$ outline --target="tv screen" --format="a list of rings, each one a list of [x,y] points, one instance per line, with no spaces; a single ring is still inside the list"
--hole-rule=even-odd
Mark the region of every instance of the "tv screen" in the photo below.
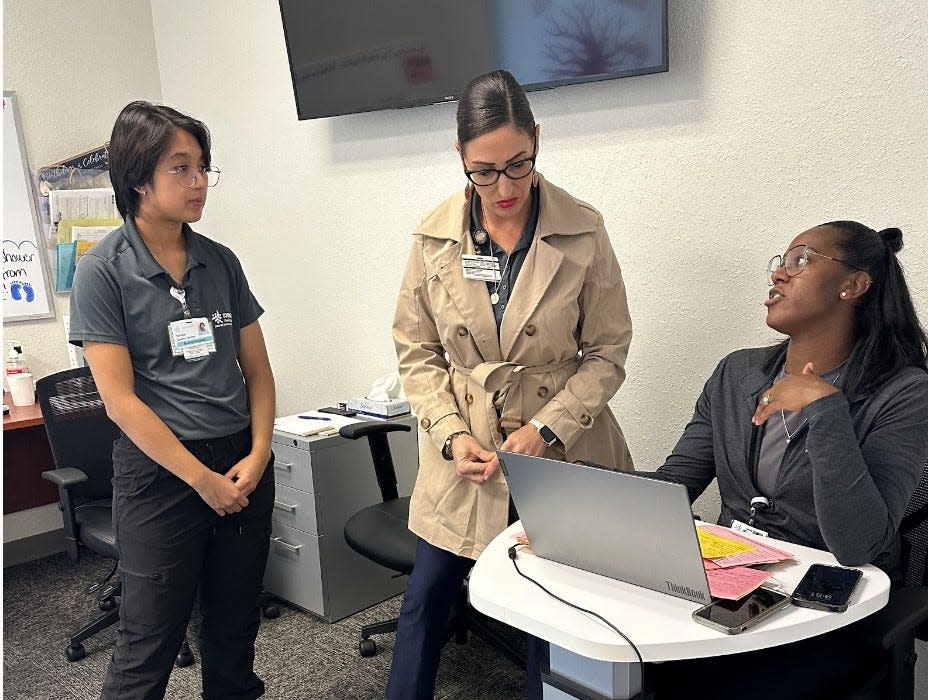
[[[667,30],[667,0],[279,0],[299,119],[306,119],[456,100],[470,78],[498,68],[508,69],[527,90],[666,71],[668,67]]]

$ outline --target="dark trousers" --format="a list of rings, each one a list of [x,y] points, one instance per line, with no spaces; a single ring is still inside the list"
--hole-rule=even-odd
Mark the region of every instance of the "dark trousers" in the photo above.
[[[219,517],[194,490],[144,454],[124,435],[114,443],[113,514],[122,587],[118,636],[101,697],[108,700],[163,698],[176,655],[185,636],[193,603],[199,588],[202,623],[199,638],[204,698],[253,699],[264,694],[264,684],[253,671],[254,645],[260,619],[258,597],[268,554],[274,491],[272,459],[255,491],[249,497],[249,506],[236,514]],[[251,450],[250,428],[230,436],[210,440],[184,441],[185,446],[209,468],[223,474]]]
[[[402,605],[395,638],[392,663],[386,693],[387,700],[430,700],[434,697],[435,681],[451,609],[465,578],[474,564],[474,560],[454,554],[418,539],[414,569],[409,578]],[[542,656],[547,650],[547,644],[529,635],[527,642],[527,697],[531,700],[541,699],[540,665]]]

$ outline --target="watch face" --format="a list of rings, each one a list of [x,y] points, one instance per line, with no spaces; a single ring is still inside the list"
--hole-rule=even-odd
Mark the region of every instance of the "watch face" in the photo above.
[[[550,446],[557,440],[557,437],[549,427],[545,426],[539,430],[539,433],[544,442]]]

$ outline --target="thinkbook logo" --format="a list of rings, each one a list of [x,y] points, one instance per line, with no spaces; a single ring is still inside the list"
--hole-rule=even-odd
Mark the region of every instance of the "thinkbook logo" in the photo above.
[[[684,595],[697,598],[701,600],[705,600],[705,596],[703,592],[691,588],[687,586],[682,586],[665,580],[666,585],[671,592],[680,595]]]

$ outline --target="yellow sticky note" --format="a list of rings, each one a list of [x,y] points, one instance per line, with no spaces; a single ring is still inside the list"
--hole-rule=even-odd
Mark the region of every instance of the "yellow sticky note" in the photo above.
[[[734,540],[709,532],[705,531],[701,528],[697,528],[697,534],[702,555],[704,558],[713,559],[751,551],[755,548],[753,546],[744,542]]]

